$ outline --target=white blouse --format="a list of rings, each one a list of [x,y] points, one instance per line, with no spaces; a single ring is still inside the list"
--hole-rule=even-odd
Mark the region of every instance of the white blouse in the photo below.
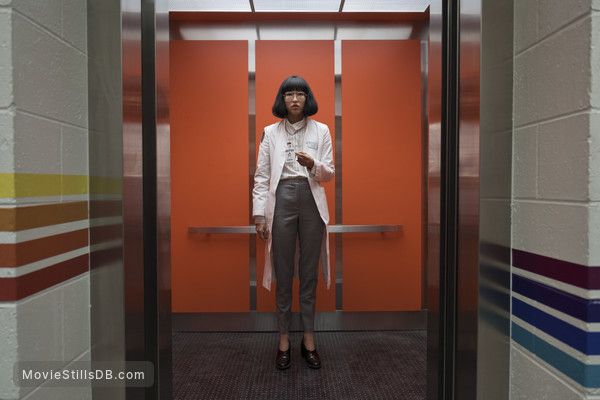
[[[298,152],[304,151],[304,144],[306,129],[306,125],[307,119],[305,118],[295,123],[291,123],[287,118],[284,119],[284,123],[286,134],[285,161],[280,180],[283,180],[296,177],[305,177],[314,176],[314,168],[310,171],[305,167],[299,164],[295,153]],[[255,223],[265,223],[265,216],[254,216]]]
[[[292,124],[285,118],[284,123],[286,134],[285,161],[280,179],[283,180],[298,177],[304,177],[308,178],[308,173],[305,167],[299,164],[294,153],[303,151],[306,128],[306,118],[303,118],[302,120]]]

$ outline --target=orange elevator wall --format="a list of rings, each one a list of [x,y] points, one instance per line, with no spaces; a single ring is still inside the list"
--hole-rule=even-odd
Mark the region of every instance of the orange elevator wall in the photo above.
[[[309,83],[318,103],[319,111],[313,118],[328,125],[332,136],[332,140],[335,145],[334,118],[334,50],[333,41],[256,41],[256,139],[257,153],[264,126],[279,120],[272,115],[271,109],[279,86],[284,79],[291,75],[300,75]],[[270,292],[262,287],[262,273],[264,262],[264,243],[257,238],[257,311],[275,311],[275,281]],[[317,311],[335,310],[335,239],[332,235],[330,239],[332,284],[330,291],[325,289],[320,271],[317,292]],[[328,200],[331,224],[335,223],[335,180],[324,184]],[[293,310],[298,311],[298,283],[296,279],[294,286]]]
[[[248,266],[249,240],[247,235],[188,234],[188,226],[247,225],[249,213],[248,92],[248,50],[246,41],[172,41],[170,49],[171,125],[171,175],[172,193],[171,197],[172,259],[172,312],[243,312],[249,310],[249,271]]]
[[[342,41],[342,97],[343,143],[342,162],[343,172],[342,195],[344,224],[399,224],[403,226],[403,233],[367,234],[350,234],[343,237],[343,306],[345,311],[393,311],[421,309],[422,275],[422,173],[420,67],[420,50],[418,41]]]

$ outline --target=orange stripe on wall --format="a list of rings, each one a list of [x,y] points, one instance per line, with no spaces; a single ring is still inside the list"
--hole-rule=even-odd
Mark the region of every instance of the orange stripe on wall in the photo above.
[[[262,41],[256,41],[256,139],[257,153],[264,126],[280,120],[273,116],[271,111],[277,91],[283,79],[291,75],[299,75],[305,78],[311,87],[318,103],[319,111],[313,118],[328,125],[331,132],[333,144],[335,145],[334,92],[334,48],[333,41]],[[261,286],[264,261],[264,243],[258,238],[257,256],[257,311],[271,311],[275,309],[275,282],[270,293]],[[335,310],[335,241],[333,236],[330,241],[331,245],[332,285],[330,290],[325,289],[320,271],[317,291],[317,303],[316,307],[318,311]],[[331,224],[335,223],[335,179],[324,184],[328,200]],[[298,281],[294,281],[293,311],[298,311]]]
[[[417,310],[421,308],[422,274],[422,166],[420,90],[420,50],[418,40],[401,41],[342,41],[343,83],[342,97],[343,105],[343,187],[342,191],[344,224],[403,224],[403,234],[380,234],[348,235],[343,238],[344,259],[343,292],[344,311],[378,311]]]
[[[172,312],[249,311],[249,239],[247,235],[208,235],[188,234],[188,226],[248,225],[249,217],[248,85],[248,50],[246,41],[171,41],[170,54],[171,161],[172,295]]]
[[[0,231],[17,231],[59,224],[86,219],[88,218],[88,202],[69,202],[65,203],[60,203],[30,206],[0,207]]]

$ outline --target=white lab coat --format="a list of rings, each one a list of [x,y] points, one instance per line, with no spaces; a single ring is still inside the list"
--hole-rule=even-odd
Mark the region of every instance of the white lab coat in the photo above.
[[[265,127],[260,146],[253,190],[253,215],[265,216],[267,226],[269,230],[269,236],[265,248],[265,261],[263,273],[263,286],[270,291],[273,275],[272,252],[272,228],[276,197],[276,190],[282,173],[285,160],[286,134],[284,120]],[[328,230],[329,214],[325,191],[321,183],[332,179],[335,173],[331,138],[328,125],[307,118],[303,151],[310,155],[315,162],[314,175],[309,173],[309,184],[321,217],[325,225],[320,258],[324,281],[328,290],[330,288],[331,282],[329,255],[329,239]],[[296,254],[295,272],[297,276],[299,251],[297,245]],[[317,149],[310,148],[306,143],[317,141]]]

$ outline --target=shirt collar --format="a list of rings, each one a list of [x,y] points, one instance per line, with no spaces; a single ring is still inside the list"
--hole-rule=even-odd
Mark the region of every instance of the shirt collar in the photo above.
[[[284,121],[286,131],[291,134],[295,134],[296,133],[306,125],[306,117],[301,120],[295,123],[291,124],[287,118],[285,118],[285,123]]]

